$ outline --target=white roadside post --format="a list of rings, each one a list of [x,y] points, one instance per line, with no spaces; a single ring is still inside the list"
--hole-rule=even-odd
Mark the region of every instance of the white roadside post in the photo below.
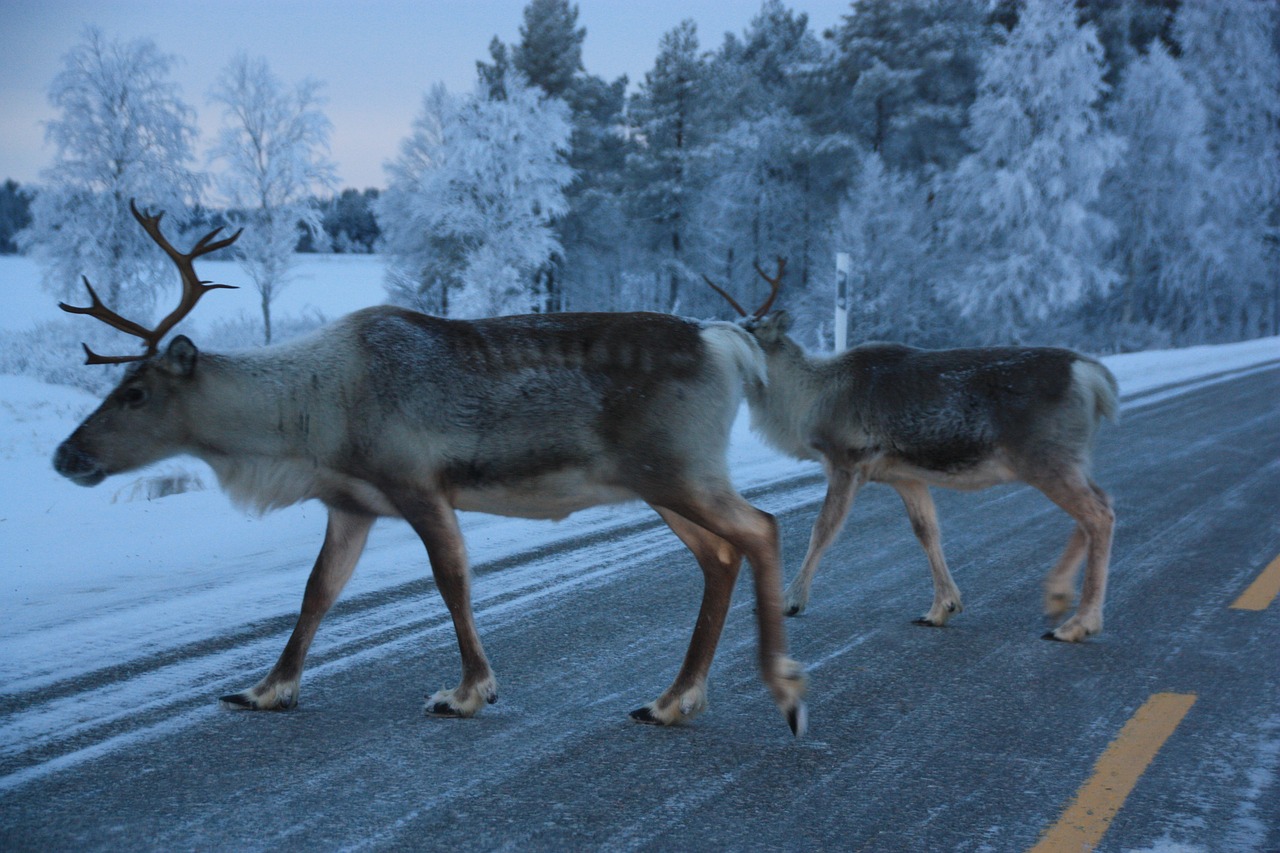
[[[849,287],[852,269],[852,262],[850,254],[841,252],[836,254],[836,273],[834,327],[834,352],[838,353],[844,351],[847,346],[847,322],[849,298]]]

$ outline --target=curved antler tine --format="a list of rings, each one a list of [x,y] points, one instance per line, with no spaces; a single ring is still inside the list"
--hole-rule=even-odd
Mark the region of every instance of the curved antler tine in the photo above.
[[[771,293],[764,303],[755,311],[753,316],[758,319],[764,316],[769,310],[779,293],[783,276],[785,271],[786,259],[780,256],[777,259],[777,274],[772,278],[765,273],[758,263],[753,264],[756,271],[771,287]]]
[[[191,250],[190,256],[194,257],[214,252],[233,244],[243,232],[242,227],[229,237],[210,243],[209,241],[224,230],[224,226],[219,226],[200,239]]]
[[[749,315],[727,292],[718,286],[707,276],[703,273],[702,277],[707,284],[720,295],[729,302],[729,303],[737,312],[741,316],[745,317]]]
[[[148,225],[158,225],[164,214],[163,210],[158,214],[151,214],[149,210],[141,210],[136,206],[135,199],[131,198],[129,204],[131,212],[137,221],[149,230]]]
[[[82,280],[91,298],[91,303],[89,307],[73,306],[64,302],[58,302],[59,308],[67,313],[87,315],[94,317],[116,329],[147,341],[151,333],[148,329],[115,313],[105,306],[90,283],[86,276],[82,276]]]
[[[86,355],[85,365],[100,365],[121,364],[144,360],[150,353],[150,352],[129,356],[103,356],[96,353],[86,344],[82,343],[82,347]]]

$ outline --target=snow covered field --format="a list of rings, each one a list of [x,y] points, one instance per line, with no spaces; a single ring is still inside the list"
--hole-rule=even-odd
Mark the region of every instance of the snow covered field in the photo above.
[[[322,538],[326,513],[314,502],[257,518],[234,508],[218,490],[212,473],[192,459],[174,460],[147,471],[115,478],[92,490],[78,487],[54,473],[49,460],[56,446],[98,402],[91,394],[22,377],[0,375],[0,611],[0,699],[215,637],[254,622],[296,613],[305,580]],[[1141,405],[1280,357],[1280,338],[1231,345],[1123,355],[1104,359],[1117,376],[1127,406]],[[283,315],[317,311],[330,318],[383,299],[381,263],[375,256],[308,257],[276,310]],[[636,522],[652,515],[643,505],[628,505],[587,511],[558,524],[464,514],[463,525],[473,563],[490,562],[564,538]],[[381,521],[345,596],[368,593],[430,576],[421,544],[403,522]],[[35,266],[23,258],[0,258],[0,277],[10,310],[0,317],[0,329],[20,330],[49,315],[55,301],[37,288]],[[806,470],[760,444],[740,416],[733,435],[732,468],[740,489],[790,478]],[[0,729],[0,754],[10,753],[29,740],[95,714],[87,708],[46,708],[9,719]],[[256,310],[251,292],[242,290],[210,295],[198,311],[202,324]],[[203,489],[153,500],[142,498],[147,480],[173,474],[190,474],[205,484]],[[207,263],[200,272],[216,281],[241,282],[235,266]],[[273,637],[259,662],[264,673],[279,649]],[[493,583],[522,583],[520,571],[495,576]],[[153,685],[157,696],[175,688],[167,681]],[[667,535],[672,551],[681,546]],[[204,676],[188,672],[194,684]],[[188,331],[199,341],[199,326]]]

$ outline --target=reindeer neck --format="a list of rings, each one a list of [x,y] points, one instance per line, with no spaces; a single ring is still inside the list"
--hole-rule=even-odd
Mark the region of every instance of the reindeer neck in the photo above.
[[[826,386],[823,378],[828,360],[808,356],[794,340],[786,339],[767,349],[768,383],[749,388],[749,403],[752,415],[752,425],[771,444],[781,451],[796,458],[815,459],[819,457],[812,446],[813,423]]]

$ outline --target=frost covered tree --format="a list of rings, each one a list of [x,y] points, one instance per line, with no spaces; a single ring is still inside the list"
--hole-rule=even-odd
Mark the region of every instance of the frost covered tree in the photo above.
[[[956,272],[942,287],[965,316],[984,318],[986,336],[993,340],[1023,339],[1056,313],[1112,286],[1116,274],[1106,265],[1104,252],[1115,228],[1096,208],[1103,177],[1119,158],[1124,143],[1102,128],[1098,104],[1104,89],[1102,51],[1092,25],[1078,27],[1070,0],[1027,0],[1012,33],[986,55],[966,136],[974,148],[940,184],[939,193],[948,207],[947,234]]]
[[[494,100],[483,93],[466,97],[452,96],[439,85],[428,94],[411,136],[402,143],[400,155],[388,166],[389,185],[375,207],[389,259],[388,288],[392,301],[452,317],[479,317],[535,310],[534,275],[560,247],[550,223],[566,209],[564,190],[574,176],[564,159],[570,136],[569,110],[562,100],[547,98],[514,75],[506,77],[504,100]]]
[[[49,86],[49,101],[59,114],[46,125],[46,138],[55,147],[54,164],[41,173],[41,187],[32,204],[30,226],[18,235],[18,244],[40,262],[44,287],[70,302],[83,302],[82,275],[90,280],[106,306],[130,317],[145,318],[153,309],[158,290],[177,285],[168,258],[158,250],[128,211],[131,198],[141,207],[169,212],[170,222],[181,223],[198,197],[205,178],[191,169],[195,136],[194,112],[181,100],[177,85],[169,78],[176,58],[160,51],[152,40],[109,40],[99,29],[89,28],[75,47],[63,57],[63,67]]]
[[[1206,221],[1206,208],[1215,190],[1207,143],[1205,107],[1167,49],[1158,41],[1151,44],[1148,54],[1130,63],[1109,110],[1109,125],[1127,143],[1124,157],[1111,169],[1103,188],[1103,207],[1114,222],[1121,224],[1114,248],[1120,280],[1112,342],[1117,349],[1128,349],[1195,340],[1203,322],[1214,315],[1214,294],[1206,286],[1205,270],[1223,261],[1218,251],[1222,235]]]
[[[865,157],[840,212],[837,248],[851,256],[852,270],[848,307],[849,341],[891,340],[920,345],[944,345],[955,341],[938,336],[943,306],[938,305],[929,285],[935,278],[936,253],[932,245],[932,215],[927,184],[913,174],[887,169],[882,158],[874,153]]]
[[[1222,335],[1232,337],[1280,331],[1280,252],[1280,53],[1277,49],[1280,7],[1268,0],[1184,0],[1175,23],[1175,35],[1182,50],[1181,65],[1208,111],[1207,140],[1213,162],[1213,185],[1207,216],[1220,234],[1222,258],[1230,260],[1203,270],[1217,297],[1213,315],[1204,319]]]
[[[289,89],[273,74],[264,58],[252,58],[242,52],[222,72],[209,97],[223,108],[223,126],[209,157],[225,166],[215,181],[230,208],[227,218],[233,226],[245,228],[233,251],[260,297],[265,343],[272,340],[271,304],[287,283],[301,226],[316,239],[324,235],[321,211],[310,202],[314,194],[333,190],[336,169],[327,156],[331,124],[322,111],[319,82],[308,78]]]

